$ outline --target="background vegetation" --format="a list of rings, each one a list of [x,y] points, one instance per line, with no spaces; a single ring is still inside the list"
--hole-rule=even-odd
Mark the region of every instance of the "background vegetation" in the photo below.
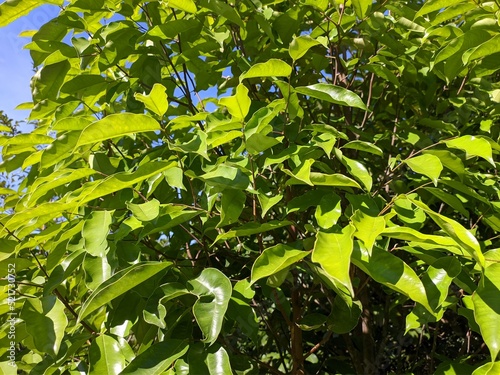
[[[2,119],[2,172],[23,174],[21,181],[2,186],[3,205],[0,217],[0,267],[2,278],[15,264],[15,362],[19,371],[34,374],[429,374],[499,374],[500,339],[500,201],[497,168],[500,98],[499,72],[500,50],[499,3],[479,0],[351,0],[347,2],[263,0],[126,0],[7,1],[0,5],[0,26],[9,23],[42,3],[60,6],[60,15],[31,33],[30,51],[37,71],[32,80],[33,103],[24,104],[37,126],[31,134],[18,134]],[[10,308],[5,287],[0,306],[0,370],[14,372],[9,350]]]

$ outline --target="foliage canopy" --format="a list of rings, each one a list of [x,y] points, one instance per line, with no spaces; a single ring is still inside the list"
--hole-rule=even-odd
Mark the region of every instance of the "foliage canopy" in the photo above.
[[[0,369],[11,372],[10,321],[15,311],[15,361],[19,370],[35,374],[286,374],[381,373],[498,374],[500,343],[500,200],[496,160],[499,152],[500,52],[499,3],[479,0],[353,0],[345,2],[322,0],[179,0],[157,1],[135,0],[23,0],[0,4],[0,27],[44,3],[60,6],[60,14],[37,30],[27,31],[29,49],[37,71],[32,80],[33,103],[24,103],[37,127],[31,134],[13,134],[8,127],[1,126],[2,172],[26,171],[26,176],[18,186],[0,187],[4,207],[0,216],[0,269],[3,278],[15,267],[15,304],[8,304],[9,278],[2,279]]]

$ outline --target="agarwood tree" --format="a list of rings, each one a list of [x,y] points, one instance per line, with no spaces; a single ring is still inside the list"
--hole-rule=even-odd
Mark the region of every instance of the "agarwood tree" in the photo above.
[[[498,1],[466,0],[352,0],[348,1],[308,0],[124,0],[9,0],[0,5],[0,27],[44,3],[60,6],[60,14],[37,30],[24,33],[32,37],[28,45],[37,71],[32,80],[33,103],[23,104],[37,125],[32,134],[2,135],[2,171],[27,171],[17,190],[0,190],[5,197],[0,220],[0,266],[2,282],[0,354],[2,370],[41,374],[372,374],[381,373],[500,374],[500,200],[497,169],[500,102],[500,34]],[[6,298],[13,288],[16,300]],[[14,326],[15,340],[8,336]]]

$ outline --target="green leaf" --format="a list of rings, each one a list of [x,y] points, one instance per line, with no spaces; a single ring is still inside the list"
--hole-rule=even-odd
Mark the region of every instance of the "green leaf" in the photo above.
[[[295,61],[299,59],[305,55],[309,49],[321,43],[307,35],[302,35],[294,38],[289,47],[289,54],[291,58]]]
[[[460,273],[462,269],[460,261],[454,257],[442,257],[433,262],[421,278],[427,293],[427,298],[431,307],[435,310],[442,306],[449,293],[449,288],[454,278],[456,278]]]
[[[78,317],[80,321],[99,308],[143,282],[172,265],[172,262],[143,262],[131,266],[114,274],[111,278],[107,280],[96,289],[87,299],[83,304]]]
[[[281,60],[275,59],[271,59],[263,63],[258,63],[254,65],[246,72],[240,76],[240,82],[245,79],[252,78],[275,77],[289,77],[292,72],[292,67],[285,62]]]
[[[78,140],[80,136],[80,132],[76,131],[71,131],[59,137],[43,151],[40,163],[41,168],[44,169],[48,168],[57,163],[67,158],[73,152],[77,145]]]
[[[335,225],[340,217],[342,213],[341,204],[341,199],[338,195],[334,193],[330,193],[322,197],[316,209],[315,213],[315,217],[317,222],[320,227],[324,229],[328,229]]]
[[[89,352],[90,371],[89,374],[104,375],[119,375],[125,366],[125,359],[122,353],[118,342],[113,337],[104,334],[99,336],[92,341]]]
[[[224,233],[219,234],[214,242],[215,243],[219,241],[241,236],[248,236],[254,234],[263,233],[272,230],[284,227],[293,224],[289,221],[270,221],[262,224],[254,222],[250,222],[241,226]]]
[[[366,15],[372,4],[372,0],[352,0],[352,5],[354,8],[356,15],[359,19],[364,19]]]
[[[428,14],[435,11],[442,11],[447,8],[465,1],[466,0],[432,0],[425,2],[415,15],[415,18]]]
[[[159,116],[163,116],[166,112],[168,108],[168,102],[166,92],[166,88],[161,84],[155,83],[149,94],[145,95],[140,93],[135,93],[135,99],[145,104],[146,108]]]
[[[382,149],[372,143],[356,140],[349,142],[341,147],[342,149],[344,148],[353,149],[370,153],[374,154],[378,156],[383,156],[383,152]]]
[[[246,195],[243,191],[231,189],[228,189],[223,192],[221,202],[221,217],[220,221],[217,225],[217,229],[218,228],[237,222],[245,206],[246,199]]]
[[[443,202],[447,204],[454,209],[463,215],[468,218],[469,217],[469,213],[460,200],[455,196],[445,192],[441,189],[437,188],[424,187],[425,190],[428,191]]]
[[[273,275],[299,261],[309,254],[309,252],[298,250],[286,245],[279,244],[264,250],[260,256],[256,259],[252,267],[251,274],[251,284],[265,277]]]
[[[371,253],[364,247],[356,243],[352,255],[352,262],[364,272],[374,279],[375,281],[384,285],[408,297],[424,306],[431,314],[433,311],[428,302],[425,288],[421,281],[412,268],[401,259],[389,252],[381,249],[376,246],[373,248]]]
[[[189,13],[196,13],[197,9],[195,4],[193,0],[168,0],[167,2],[167,6],[185,11]]]
[[[149,221],[153,220],[158,217],[160,210],[160,204],[157,199],[153,199],[149,201],[141,204],[135,204],[128,202],[126,202],[127,207],[138,220],[143,221]]]
[[[469,158],[476,156],[480,157],[486,160],[495,168],[495,164],[492,157],[492,149],[490,143],[486,139],[477,137],[470,135],[467,135],[445,142],[446,146],[450,148],[457,148],[462,150],[466,152],[466,157]]]
[[[197,177],[204,181],[209,185],[218,187],[226,189],[232,189],[243,190],[247,189],[250,183],[250,180],[248,176],[242,172],[239,168],[224,164],[220,164],[212,171]]]
[[[233,375],[228,355],[224,348],[218,344],[210,346],[209,348],[204,347],[201,343],[196,343],[190,347],[188,355],[189,369],[190,374],[222,375]]]
[[[482,337],[489,349],[492,361],[495,361],[497,356],[500,351],[500,300],[498,297],[500,294],[500,263],[494,263],[485,268],[484,272],[478,287],[474,293],[472,299],[474,306],[474,316],[477,323],[479,325]]]
[[[36,349],[43,353],[47,353],[55,358],[58,353],[68,324],[68,320],[64,311],[65,308],[62,302],[58,300],[56,296],[52,295],[43,297],[26,299],[20,314],[20,318],[24,320],[27,332],[32,336]]]
[[[314,184],[310,180],[311,167],[315,161],[314,159],[308,159],[303,162],[296,168],[292,171],[290,171],[285,169],[282,171],[293,178],[287,181],[287,184],[295,184],[301,182],[311,186]]]
[[[436,224],[454,240],[475,259],[483,268],[485,264],[484,254],[483,255],[478,241],[471,232],[466,229],[459,223],[445,216],[436,213],[423,203],[414,199],[407,198],[415,205],[425,211],[427,215],[431,217]]]
[[[124,375],[128,374],[141,375],[159,375],[164,373],[176,360],[184,355],[189,348],[188,342],[186,340],[168,339],[152,345],[130,362],[130,364],[120,373]]]
[[[77,146],[82,146],[88,144],[93,144],[117,137],[142,132],[153,131],[157,131],[161,130],[160,124],[151,117],[143,114],[121,113],[107,116],[102,119],[92,123],[83,130],[78,140]]]
[[[361,240],[365,245],[369,252],[371,251],[375,243],[376,238],[384,231],[386,224],[384,216],[370,216],[358,209],[351,218],[352,223],[356,229],[354,236]]]
[[[335,154],[338,159],[342,162],[352,176],[364,185],[367,191],[371,191],[373,181],[370,173],[362,163],[358,161],[345,157],[340,149],[335,149]]]
[[[441,246],[445,248],[448,248],[451,252],[456,253],[463,255],[463,252],[457,247],[459,247],[458,243],[451,238],[442,236],[434,235],[429,235],[408,227],[396,226],[392,226],[384,229],[381,233],[381,235],[392,238],[395,238],[407,241],[423,242],[428,244]]]
[[[71,67],[69,61],[65,59],[54,64],[46,65],[33,76],[32,85],[34,87],[33,94],[33,98],[35,102],[40,102],[47,99],[56,100],[59,94],[59,91],[64,82],[65,77]]]
[[[245,25],[241,19],[241,18],[235,9],[231,6],[221,1],[217,0],[198,0],[199,5],[211,10],[215,13],[223,17],[244,29],[245,29]]]
[[[500,34],[496,34],[490,39],[476,47],[474,47],[464,52],[462,56],[462,61],[464,65],[468,64],[472,61],[480,59],[494,54],[500,52]]]
[[[11,145],[22,145],[33,146],[45,144],[51,144],[54,140],[54,138],[45,135],[39,134],[20,134],[14,137],[0,137],[0,146]]]
[[[443,169],[443,165],[438,157],[431,154],[426,154],[408,159],[404,162],[415,172],[426,176],[433,181],[434,185],[437,187],[438,179]]]
[[[350,187],[355,187],[361,189],[361,186],[357,182],[350,178],[344,175],[340,174],[326,174],[315,172],[311,172],[309,177],[313,185],[320,186],[327,186]]]
[[[451,152],[447,150],[424,150],[423,155],[430,154],[438,157],[444,167],[454,172],[461,178],[465,175],[465,168],[460,158]]]
[[[312,261],[320,264],[330,277],[342,284],[349,292],[352,297],[354,294],[349,273],[351,260],[351,256],[353,249],[353,236],[355,229],[351,224],[342,229],[342,233],[333,233],[317,232],[316,239],[312,254]]]
[[[344,334],[349,332],[353,330],[357,325],[362,312],[363,307],[359,301],[352,301],[353,303],[349,306],[344,300],[341,296],[337,295],[334,300],[331,313],[327,321],[329,329],[338,334]]]
[[[6,26],[17,19],[29,13],[34,9],[39,6],[43,5],[44,3],[53,4],[61,6],[63,5],[63,0],[11,0],[9,1],[4,1],[0,6],[0,27]]]
[[[329,84],[321,83],[316,84],[303,87],[298,87],[295,89],[298,93],[335,104],[363,109],[363,110],[367,110],[366,106],[358,95],[351,91],[341,87]]]
[[[258,192],[260,193],[257,196],[258,199],[261,207],[262,208],[261,217],[264,218],[269,210],[283,199],[283,195],[279,194],[275,196],[269,197],[266,194]]]
[[[495,375],[499,373],[500,371],[500,361],[495,361],[497,362],[490,362],[483,365],[477,368],[472,374],[473,375]]]
[[[82,229],[82,236],[84,239],[84,243],[85,251],[90,254],[97,257],[104,257],[108,246],[107,237],[109,233],[109,227],[112,222],[112,212],[108,211],[94,211],[89,219],[86,220]]]
[[[13,240],[3,239],[4,238],[0,239],[0,261],[2,261],[10,257],[10,255],[16,251],[16,248],[17,242]]]
[[[248,89],[243,84],[239,84],[235,90],[235,95],[229,97],[225,97],[219,100],[219,104],[226,106],[229,112],[233,117],[237,119],[242,120],[246,117],[250,109],[251,101],[248,95]]]
[[[208,268],[203,270],[201,274],[195,279],[190,281],[191,292],[199,297],[193,306],[193,312],[196,320],[202,332],[204,337],[203,341],[211,345],[216,341],[221,329],[224,318],[232,292],[232,288],[231,283],[227,277],[220,271],[214,268]]]

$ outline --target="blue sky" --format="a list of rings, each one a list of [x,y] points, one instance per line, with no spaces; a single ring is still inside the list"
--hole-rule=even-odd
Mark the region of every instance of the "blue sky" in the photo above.
[[[55,6],[49,6],[45,5],[37,8],[28,15],[20,18],[7,26],[0,29],[0,109],[4,111],[10,118],[17,120],[25,120],[28,116],[30,111],[21,111],[13,109],[18,105],[24,102],[31,102],[30,79],[34,73],[30,55],[28,50],[23,49],[23,46],[30,42],[30,38],[23,38],[18,36],[22,31],[29,30],[35,30],[59,14],[59,8]]]

